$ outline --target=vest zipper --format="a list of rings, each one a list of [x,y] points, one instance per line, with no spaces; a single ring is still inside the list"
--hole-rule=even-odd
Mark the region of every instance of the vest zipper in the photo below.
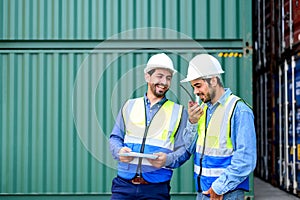
[[[144,153],[145,144],[148,131],[152,121],[155,116],[159,111],[164,104],[164,103],[168,101],[169,100],[166,100],[157,111],[153,116],[148,126],[146,125],[143,137],[142,144],[141,146],[140,153]],[[142,159],[144,159],[140,157],[139,160],[137,169],[136,174],[137,177],[142,177],[142,169],[141,171],[142,163]],[[145,115],[146,123],[147,125],[147,120],[146,109],[145,107]]]
[[[146,126],[143,138],[141,147],[140,152],[140,153],[144,153],[145,143],[149,127],[150,126]],[[140,177],[142,176],[141,169],[142,159],[144,159],[140,157],[139,160],[136,174],[139,178]]]

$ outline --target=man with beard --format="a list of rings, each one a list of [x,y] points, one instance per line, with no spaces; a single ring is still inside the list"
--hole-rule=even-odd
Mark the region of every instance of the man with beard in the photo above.
[[[197,200],[216,199],[231,199],[240,200],[244,199],[244,191],[249,191],[249,176],[254,169],[256,164],[256,136],[254,124],[254,118],[252,110],[247,103],[240,98],[233,94],[229,88],[224,88],[221,76],[224,72],[218,60],[212,56],[207,54],[201,54],[194,57],[189,63],[187,78],[180,82],[190,82],[195,94],[202,100],[202,105],[190,102],[188,108],[188,112],[190,116],[194,116],[194,118],[190,118],[190,122],[198,127],[198,135],[193,132],[187,132],[184,138],[186,143],[186,147],[191,154],[194,154],[194,175],[197,194]],[[204,113],[200,114],[202,107]]]
[[[164,53],[154,55],[148,60],[147,65],[144,71],[148,88],[143,97],[127,100],[120,110],[110,137],[110,147],[113,157],[119,161],[118,166],[118,175],[113,179],[112,186],[112,194],[111,199],[129,199],[143,199],[147,200],[151,199],[164,200],[170,199],[170,181],[173,173],[172,168],[178,167],[190,158],[190,154],[185,148],[183,137],[183,133],[192,131],[196,132],[196,127],[188,123],[188,114],[182,105],[177,104],[169,100],[165,96],[170,87],[172,77],[176,71],[173,66],[172,60]],[[189,128],[195,128],[191,131]]]

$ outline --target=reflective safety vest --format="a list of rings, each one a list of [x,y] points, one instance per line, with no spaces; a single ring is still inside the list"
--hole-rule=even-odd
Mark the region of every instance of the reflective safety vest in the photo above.
[[[219,104],[211,118],[208,125],[206,130],[206,115],[207,107],[205,104],[204,110],[204,114],[200,118],[198,124],[198,137],[194,159],[194,174],[196,189],[199,192],[203,191],[207,191],[211,186],[214,181],[224,172],[226,168],[230,165],[232,156],[234,151],[231,139],[231,120],[234,109],[238,101],[242,99],[234,95],[230,95],[227,99],[224,105]],[[249,182],[248,178],[235,189],[240,189],[249,190]]]
[[[158,152],[171,153],[174,149],[174,145],[175,135],[179,126],[183,109],[184,107],[168,100],[161,106],[151,121],[148,127],[146,125],[146,118],[144,98],[138,98],[129,100],[123,105],[122,111],[125,127],[124,145],[132,149],[132,152],[139,152],[151,154]],[[164,182],[170,180],[173,172],[172,169],[166,168],[165,167],[160,169],[154,167],[149,163],[147,159],[142,159],[141,167],[138,172],[139,157],[128,163],[118,162],[118,175],[125,179],[132,179],[138,173],[142,173],[143,178],[147,181],[153,183]],[[143,138],[146,138],[144,144],[144,149],[142,149]]]

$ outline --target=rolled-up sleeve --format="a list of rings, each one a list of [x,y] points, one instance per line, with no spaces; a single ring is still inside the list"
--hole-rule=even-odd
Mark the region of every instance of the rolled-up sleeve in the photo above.
[[[176,168],[180,166],[186,161],[190,158],[191,154],[186,150],[185,145],[184,134],[187,130],[186,125],[187,127],[188,115],[186,110],[184,110],[182,116],[180,124],[177,132],[175,137],[174,146],[174,151],[171,153],[167,154],[166,166],[172,168]]]
[[[194,124],[191,124],[188,119],[186,129],[184,131],[183,138],[185,146],[185,149],[191,154],[195,153],[196,146],[196,142],[198,138],[198,131],[197,133],[198,127],[198,123]]]
[[[124,137],[125,133],[124,128],[124,122],[122,116],[121,111],[120,111],[117,116],[115,124],[111,133],[109,141],[110,145],[110,150],[114,159],[119,160],[119,158],[118,154],[120,150],[124,145]]]
[[[248,177],[251,173],[255,169],[257,156],[256,151],[256,136],[254,124],[254,118],[252,110],[243,102],[238,102],[237,106],[233,114],[233,119],[231,122],[231,127],[232,129],[231,136],[234,152],[231,163],[221,175],[212,185],[213,190],[218,194],[223,194],[234,189]]]

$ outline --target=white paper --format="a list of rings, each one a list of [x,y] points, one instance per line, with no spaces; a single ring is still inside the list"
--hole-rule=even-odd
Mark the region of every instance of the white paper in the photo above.
[[[124,156],[139,157],[153,159],[155,159],[159,156],[152,154],[147,154],[135,152],[128,152],[126,153],[119,153],[119,156]]]

